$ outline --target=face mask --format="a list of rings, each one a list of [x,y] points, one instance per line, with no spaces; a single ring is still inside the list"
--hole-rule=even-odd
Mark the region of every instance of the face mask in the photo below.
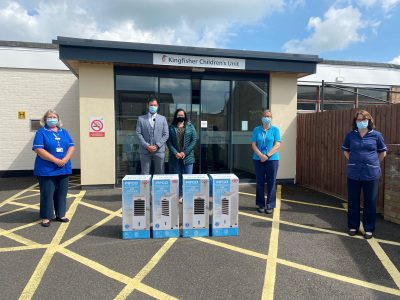
[[[271,122],[271,118],[269,117],[263,117],[262,119],[262,123],[266,125],[270,124]]]
[[[56,126],[58,123],[58,119],[56,118],[47,118],[46,122],[47,126],[52,127]]]
[[[185,117],[179,116],[177,116],[177,121],[180,122],[184,122],[185,121]]]
[[[364,129],[368,128],[368,120],[363,120],[365,121],[356,121],[357,128],[360,129]]]
[[[149,106],[149,111],[151,114],[155,114],[157,112],[158,106]]]

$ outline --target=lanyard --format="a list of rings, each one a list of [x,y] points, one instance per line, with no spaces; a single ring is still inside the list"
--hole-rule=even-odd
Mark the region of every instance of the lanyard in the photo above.
[[[263,142],[263,146],[266,147],[266,142],[267,132],[262,132]]]
[[[53,132],[52,133],[53,135],[58,144],[58,148],[61,148],[60,141],[61,139],[58,134],[57,134]]]

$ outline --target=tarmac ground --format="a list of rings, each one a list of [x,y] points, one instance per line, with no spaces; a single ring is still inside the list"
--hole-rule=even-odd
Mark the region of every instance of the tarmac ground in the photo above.
[[[346,234],[347,213],[345,201],[294,185],[277,186],[277,206],[272,215],[258,213],[255,209],[255,185],[245,184],[240,187],[239,237],[180,238],[135,240],[121,240],[121,189],[81,190],[79,176],[70,176],[67,217],[72,221],[66,223],[52,222],[49,228],[41,228],[39,216],[39,193],[37,181],[34,177],[10,178],[0,178],[0,299],[154,299],[359,299],[400,299],[400,225],[388,222],[378,217],[376,231],[372,239],[366,241],[361,234],[351,237]]]

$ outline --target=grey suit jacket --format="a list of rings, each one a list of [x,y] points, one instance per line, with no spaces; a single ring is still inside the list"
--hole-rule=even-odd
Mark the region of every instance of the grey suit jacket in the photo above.
[[[137,121],[136,132],[138,137],[139,143],[139,153],[144,154],[149,154],[147,147],[150,145],[153,133],[153,129],[150,124],[148,117],[148,114],[139,116]],[[165,152],[165,145],[169,137],[169,130],[167,122],[165,117],[156,113],[155,119],[154,138],[154,143],[159,148],[157,152]]]

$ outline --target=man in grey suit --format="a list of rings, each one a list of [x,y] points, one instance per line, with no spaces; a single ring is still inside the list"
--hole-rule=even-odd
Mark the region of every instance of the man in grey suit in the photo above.
[[[169,130],[167,122],[164,116],[157,114],[158,104],[157,99],[153,97],[149,99],[147,104],[148,108],[148,113],[145,115],[139,116],[137,123],[136,131],[139,142],[139,150],[142,174],[150,174],[151,160],[154,164],[154,174],[164,174],[165,149],[165,145],[169,137]]]

